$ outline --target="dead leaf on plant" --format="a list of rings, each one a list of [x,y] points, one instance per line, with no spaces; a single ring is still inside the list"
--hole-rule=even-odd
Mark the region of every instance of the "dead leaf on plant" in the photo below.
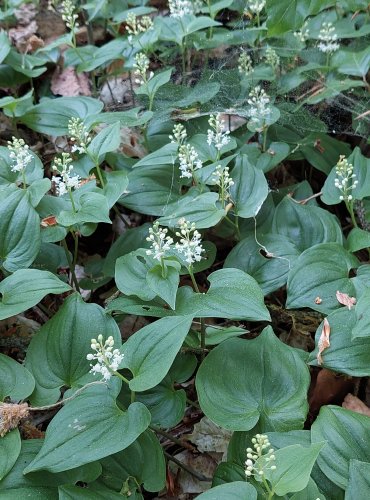
[[[330,342],[329,338],[330,334],[330,325],[327,319],[328,318],[325,318],[323,323],[323,327],[318,344],[318,349],[317,360],[319,365],[321,366],[323,362],[322,358],[322,354],[324,350],[330,347]]]
[[[351,298],[348,294],[337,291],[336,293],[336,297],[339,303],[348,307],[349,311],[356,303],[356,298],[352,297]]]

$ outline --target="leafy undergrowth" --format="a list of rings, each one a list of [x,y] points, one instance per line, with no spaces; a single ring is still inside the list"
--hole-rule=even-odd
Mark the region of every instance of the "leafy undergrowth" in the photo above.
[[[84,4],[6,1],[0,12],[0,94],[2,143],[0,157],[0,497],[39,499],[227,499],[367,500],[370,489],[370,385],[370,164],[367,158],[369,123],[369,8],[365,0],[219,0],[172,0],[165,2],[97,0]]]

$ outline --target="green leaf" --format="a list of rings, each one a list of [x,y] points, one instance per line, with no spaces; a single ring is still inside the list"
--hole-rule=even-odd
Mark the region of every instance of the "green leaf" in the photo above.
[[[76,203],[76,213],[72,210],[68,211],[62,210],[57,217],[57,223],[65,227],[69,227],[76,224],[87,223],[95,223],[102,222],[111,224],[111,221],[109,217],[109,206],[105,196],[96,192],[89,192],[81,195]]]
[[[271,170],[281,163],[289,154],[290,150],[290,146],[283,142],[272,142],[269,146],[267,151],[263,153],[259,156],[255,167],[265,173],[269,172]]]
[[[327,174],[329,174],[331,170],[338,160],[340,155],[350,156],[351,150],[349,146],[346,142],[340,141],[321,132],[313,132],[307,135],[305,133],[305,138],[297,141],[302,144],[300,150],[308,162],[317,169]],[[311,123],[314,118],[312,116],[307,123]]]
[[[62,486],[58,488],[59,495],[58,499],[61,500],[120,500],[124,498],[120,493],[115,492],[111,490],[94,490],[90,487],[66,486]]]
[[[196,384],[200,405],[207,417],[225,429],[234,430],[250,430],[259,422],[263,429],[284,431],[302,428],[307,414],[308,407],[306,397],[310,379],[308,369],[298,353],[278,340],[270,326],[263,330],[260,336],[253,340],[231,339],[225,341],[211,351],[198,370]]]
[[[84,119],[90,115],[98,114],[103,108],[103,102],[89,97],[60,97],[56,99],[45,99],[39,104],[35,106],[21,117],[20,121],[34,131],[53,136],[58,136],[68,134],[68,123],[71,117],[76,117]]]
[[[350,252],[356,252],[362,249],[370,247],[370,232],[364,230],[357,227],[354,227],[350,232],[347,237],[347,247]]]
[[[0,372],[1,376],[0,381],[0,401],[4,401],[6,397],[10,397],[14,401],[18,401],[24,399],[31,394],[35,386],[35,381],[32,375],[25,367],[6,355],[0,353]]]
[[[163,270],[161,265],[159,264],[155,266],[147,272],[146,279],[148,286],[154,291],[156,295],[163,299],[174,311],[175,308],[177,291],[179,283],[179,274],[180,264],[175,261],[172,262],[167,260],[164,265],[165,269],[165,276],[163,276]]]
[[[2,500],[18,500],[21,498],[27,498],[27,500],[57,500],[59,499],[57,491],[55,488],[32,487],[28,488],[18,488],[13,490],[9,490],[2,492]]]
[[[334,54],[331,60],[331,64],[334,66],[337,66],[338,72],[343,74],[360,77],[364,78],[369,70],[370,62],[370,51],[368,46],[363,50],[358,52],[354,52],[345,50],[340,50]]]
[[[239,481],[228,483],[214,487],[198,496],[197,495],[197,499],[202,500],[257,500],[257,492],[254,487],[250,484],[245,482]]]
[[[5,31],[1,31],[0,34],[0,63],[2,63],[4,59],[5,59],[9,52],[11,47],[8,35]]]
[[[38,303],[48,294],[61,294],[71,289],[70,286],[60,280],[53,274],[47,271],[32,269],[25,269],[17,271],[3,280],[0,284],[0,292],[1,296],[0,305],[0,320],[16,315],[34,306]]]
[[[16,461],[20,453],[21,449],[21,440],[18,428],[8,432],[8,433],[0,439],[0,481],[5,477],[12,468]],[[1,357],[0,359],[0,367],[1,365]]]
[[[274,454],[276,458],[276,469],[266,471],[266,477],[271,484],[273,490],[277,495],[282,496],[288,493],[297,492],[303,490],[307,485],[310,478],[311,472],[321,449],[325,446],[325,442],[321,443],[313,444],[309,447],[304,447],[298,444],[279,449]]]
[[[147,286],[147,274],[155,265],[154,259],[146,254],[146,250],[139,249],[121,257],[116,260],[115,279],[118,289],[126,295],[135,295],[144,300],[152,300],[157,294],[157,292]]]
[[[123,365],[131,370],[133,377],[129,384],[132,391],[144,391],[152,388],[162,381],[168,372],[176,356],[179,351],[190,328],[192,321],[192,316],[174,316],[172,317],[162,318],[142,328],[128,339],[123,348],[124,356]]]
[[[148,80],[149,81],[141,85],[139,88],[135,89],[135,94],[140,95],[146,95],[150,98],[153,98],[158,89],[162,86],[169,82],[171,77],[172,69],[169,69],[156,74]]]
[[[335,297],[338,290],[351,296],[355,296],[355,289],[352,280],[348,277],[349,271],[359,265],[357,259],[337,243],[324,243],[312,247],[303,252],[296,261],[288,276],[287,289],[288,290],[286,307],[290,309],[307,307],[324,313],[328,313],[341,306]],[[316,304],[315,299],[320,296],[322,303]]]
[[[247,218],[256,216],[260,209],[264,201],[267,197],[269,191],[266,179],[262,171],[254,167],[249,161],[247,155],[239,155],[236,160],[231,174],[234,184],[230,189],[231,197],[234,203],[235,214],[243,218]]]
[[[115,401],[115,394],[104,384],[89,387],[76,398],[65,405],[50,422],[47,429],[43,446],[34,460],[25,468],[24,473],[46,470],[54,473],[69,470],[116,453],[126,448],[135,441],[140,434],[147,428],[150,422],[150,413],[143,404],[137,402],[130,405],[127,411],[123,411],[118,408]]]
[[[358,313],[354,310],[349,311],[347,308],[343,307],[326,317],[330,326],[330,346],[322,352],[323,365],[325,368],[352,376],[359,377],[370,375],[370,338],[365,336],[360,336],[351,340],[350,332],[357,334],[362,325],[357,326],[356,316]],[[317,358],[318,350],[318,345],[323,326],[322,322],[317,330],[315,338],[316,349],[310,355],[309,359],[310,365],[318,366]]]
[[[327,211],[319,207],[312,205],[303,205],[298,203],[287,195],[279,204],[275,210],[273,222],[273,232],[280,236],[285,236],[289,239],[294,242],[300,253],[316,244],[333,242],[343,244],[343,237],[340,225],[335,216],[334,216]]]
[[[353,459],[366,462],[369,457],[368,445],[370,438],[370,418],[366,416],[335,406],[325,406],[321,408],[319,415],[312,425],[311,431],[312,443],[326,441],[327,443],[320,453],[317,460],[318,465],[324,474],[333,482],[343,489],[346,489],[349,479],[349,472],[350,460]]]
[[[108,488],[115,491],[121,491],[126,480],[130,477],[135,479],[138,485],[143,485],[146,491],[157,492],[163,489],[165,485],[166,475],[166,466],[163,451],[158,439],[152,431],[146,430],[128,447],[123,451],[107,457],[101,461],[103,470],[102,475],[98,480],[99,484],[103,484]]]
[[[1,215],[0,222],[0,264],[8,271],[13,272],[20,268],[25,268],[31,265],[38,253],[40,248],[40,220],[37,213],[30,203],[27,190],[17,189],[0,201],[0,211]]]
[[[370,490],[370,463],[353,459],[354,460],[350,460],[349,475],[349,479],[348,486],[346,492],[345,500],[358,500],[362,498],[366,498]]]
[[[33,338],[28,349],[26,360],[26,366],[34,376],[36,381],[36,388],[31,398],[32,404],[37,405],[52,404],[60,398],[60,388],[65,385],[69,387],[77,386],[80,378],[89,372],[90,366],[86,356],[91,350],[91,338],[96,338],[100,333],[105,338],[112,336],[118,349],[122,343],[118,327],[114,320],[98,305],[85,303],[80,295],[76,293],[67,298],[59,310],[38,332]]]
[[[9,156],[10,152],[8,148],[0,146],[0,186],[4,186],[15,183],[21,184],[22,180],[22,172],[13,172],[10,167],[13,163],[13,161]],[[26,183],[29,185],[35,181],[43,178],[44,172],[44,168],[42,163],[39,157],[33,152],[29,150],[30,155],[32,156],[32,160],[30,162],[26,167],[24,171],[26,179]]]
[[[97,134],[93,139],[89,145],[87,149],[88,153],[95,161],[99,161],[100,157],[109,152],[115,151],[119,146],[121,138],[120,135],[120,122],[118,121],[113,124],[106,127]]]
[[[312,478],[310,478],[307,485],[304,489],[290,497],[291,500],[309,500],[314,499],[325,500],[325,497],[321,491],[320,491],[315,482]],[[337,497],[337,500],[339,500],[339,497]]]
[[[352,339],[363,338],[369,339],[370,343],[370,319],[368,314],[370,306],[370,290],[368,287],[360,297],[356,306],[355,309],[356,322],[355,323],[352,330]]]
[[[178,146],[176,143],[169,143],[158,149],[152,153],[145,156],[140,160],[132,167],[136,168],[146,166],[150,166],[154,164],[159,165],[172,165],[177,158]]]

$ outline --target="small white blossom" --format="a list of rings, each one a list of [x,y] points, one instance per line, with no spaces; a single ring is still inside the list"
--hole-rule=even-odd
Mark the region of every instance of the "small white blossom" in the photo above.
[[[353,195],[348,193],[357,187],[358,181],[353,179],[355,179],[357,175],[353,173],[353,165],[348,162],[344,155],[340,155],[339,160],[336,166],[336,177],[334,182],[336,188],[340,190],[341,194],[340,193],[339,200],[347,202],[353,199]]]
[[[148,31],[153,28],[153,24],[152,19],[148,16],[142,16],[139,20],[133,12],[129,12],[127,16],[126,21],[126,29],[129,35],[139,35],[140,33],[144,33]]]
[[[178,155],[180,164],[179,166],[181,173],[181,178],[191,178],[195,170],[201,169],[203,165],[201,160],[200,160],[196,151],[194,147],[189,144],[185,144],[180,146]]]
[[[275,460],[274,450],[269,446],[271,446],[267,436],[260,434],[256,434],[252,440],[253,448],[247,448],[247,459],[245,462],[245,473],[247,478],[253,475],[263,476],[267,470],[275,470],[276,466],[272,464]],[[267,448],[269,448],[267,452]]]
[[[274,70],[279,67],[280,63],[280,58],[274,49],[270,47],[269,46],[266,50],[265,55],[265,59],[267,64],[271,66]]]
[[[62,157],[54,159],[54,163],[51,169],[57,174],[52,177],[52,181],[55,186],[57,195],[61,196],[71,191],[80,187],[80,178],[77,174],[73,176],[71,173],[73,169],[73,165],[71,165],[72,159],[68,153],[62,153]]]
[[[74,152],[85,153],[88,145],[91,141],[92,138],[84,125],[82,119],[74,117],[69,120],[68,125],[68,132],[70,136],[72,142],[74,143],[71,149],[72,154]]]
[[[226,145],[230,142],[229,131],[223,131],[224,127],[224,122],[221,118],[221,114],[219,113],[216,115],[210,115],[208,122],[211,128],[207,132],[207,142],[209,145],[214,144],[215,148],[219,151]]]
[[[27,166],[32,160],[33,158],[29,151],[29,147],[23,139],[17,139],[16,137],[12,137],[12,141],[8,141],[8,150],[10,151],[9,155],[10,159],[12,159],[14,163],[10,167],[13,172],[23,172]]]
[[[266,0],[249,0],[247,3],[246,10],[254,14],[260,14],[260,13],[264,8],[266,4]]]
[[[104,380],[109,380],[114,372],[118,370],[120,364],[123,358],[123,354],[120,353],[119,349],[113,349],[114,344],[114,340],[112,336],[109,336],[103,344],[103,336],[99,335],[97,340],[92,338],[91,343],[91,348],[95,353],[91,353],[86,356],[87,360],[92,361],[96,361],[96,365],[90,364],[91,368],[90,373],[97,374],[97,373],[101,374]]]
[[[266,93],[260,86],[256,86],[249,94],[248,104],[250,105],[250,110],[249,108],[248,114],[252,122],[257,126],[260,126],[258,130],[262,130],[264,125],[265,119],[269,116],[271,112],[271,108],[268,106],[270,102],[270,98]]]
[[[145,240],[151,243],[151,247],[146,252],[147,255],[153,255],[153,258],[159,261],[165,256],[167,251],[170,250],[171,246],[173,243],[173,238],[167,236],[168,229],[159,227],[158,220],[153,224],[153,228],[149,228],[149,235]]]
[[[176,143],[180,146],[183,144],[187,137],[187,133],[185,127],[181,124],[179,123],[174,126],[173,130],[172,135],[169,135],[169,139],[171,140],[171,143]]]
[[[294,32],[294,36],[299,39],[302,43],[305,43],[309,37],[309,30],[307,27],[307,20],[303,25],[301,29],[301,30]]]
[[[192,2],[189,0],[169,0],[168,2],[170,13],[170,17],[177,18],[181,18],[186,15],[189,14],[194,14],[194,10]]]
[[[154,75],[153,71],[149,73],[149,76],[147,76],[147,70],[148,72],[150,62],[147,56],[143,53],[137,53],[135,56],[135,61],[134,65],[135,71],[134,73],[136,77],[134,82],[140,85],[148,82]]]
[[[243,51],[240,55],[238,61],[238,70],[240,74],[244,75],[248,75],[253,74],[254,70],[251,57],[245,52]]]
[[[231,195],[230,194],[230,189],[234,184],[234,182],[230,176],[229,172],[229,168],[227,165],[223,170],[221,166],[222,165],[218,165],[213,175],[212,179],[216,184],[219,188],[219,198],[224,207],[226,203],[230,199]]]
[[[338,42],[338,37],[335,32],[335,28],[331,22],[324,22],[321,29],[319,33],[318,39],[320,40],[318,47],[321,52],[330,54],[334,52],[340,48],[340,44]]]
[[[68,28],[72,31],[77,28],[79,27],[79,24],[75,21],[78,19],[78,15],[75,12],[75,3],[70,0],[64,0],[62,3],[62,18]]]
[[[180,241],[176,243],[175,247],[177,251],[185,256],[185,260],[190,267],[194,262],[199,262],[202,258],[202,253],[205,251],[201,243],[201,236],[199,232],[195,229],[195,224],[187,221],[182,217],[178,222],[181,231],[175,233],[180,239]]]

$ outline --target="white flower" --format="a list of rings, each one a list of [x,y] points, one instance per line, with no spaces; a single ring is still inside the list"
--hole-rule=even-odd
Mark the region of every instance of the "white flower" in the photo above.
[[[279,66],[280,62],[280,58],[274,49],[270,47],[269,46],[266,50],[265,55],[266,63],[271,66],[274,70]]]
[[[262,11],[266,4],[266,0],[249,0],[247,4],[246,10],[254,14],[258,14]]]
[[[247,448],[247,459],[245,462],[245,473],[247,478],[253,475],[263,476],[267,470],[275,470],[276,466],[270,464],[275,461],[274,449],[270,448],[270,443],[267,435],[257,434],[252,439],[253,448]],[[264,451],[269,448],[267,452]]]
[[[212,180],[214,181],[219,188],[219,197],[221,202],[225,207],[226,202],[229,201],[231,195],[229,191],[230,187],[234,185],[234,182],[230,176],[229,172],[229,168],[227,165],[223,170],[221,166],[222,165],[218,165],[215,172],[214,172]]]
[[[201,236],[199,232],[195,229],[195,224],[188,222],[183,218],[178,221],[180,227],[180,231],[175,233],[180,239],[180,241],[176,243],[175,247],[180,254],[184,254],[186,262],[191,266],[195,262],[199,262],[202,258],[201,254],[205,251],[201,244]]]
[[[154,75],[153,71],[149,73],[149,77],[147,77],[147,71],[149,67],[150,62],[147,56],[143,53],[137,53],[135,56],[135,61],[134,65],[133,65],[136,69],[134,73],[136,76],[135,83],[142,85],[152,78]]]
[[[238,70],[240,74],[250,75],[250,74],[254,72],[254,70],[251,57],[245,52],[243,50],[240,55],[238,61]]]
[[[61,196],[71,191],[80,187],[80,178],[77,174],[73,176],[71,173],[73,169],[73,165],[71,165],[72,159],[68,153],[62,153],[62,158],[54,158],[54,163],[52,169],[57,175],[52,176],[52,181],[55,186],[57,195]]]
[[[198,158],[198,154],[193,146],[189,144],[185,144],[180,146],[178,155],[180,164],[179,166],[181,173],[181,178],[191,178],[194,171],[199,169],[203,167],[202,161]]]
[[[14,162],[10,167],[13,172],[22,172],[32,160],[33,158],[29,151],[29,147],[23,139],[18,139],[12,136],[12,141],[8,141],[8,150],[10,151],[9,156]]]
[[[216,115],[211,115],[208,122],[211,128],[207,132],[207,142],[209,145],[214,144],[216,149],[220,151],[222,147],[228,144],[230,140],[229,133],[231,132],[227,131],[223,132],[224,122],[221,118],[221,114],[219,113]]]
[[[331,22],[324,22],[317,38],[321,41],[318,45],[319,50],[324,53],[332,53],[339,49],[340,45],[337,40],[338,40],[338,36],[335,32],[335,28]]]
[[[340,155],[339,160],[336,166],[336,176],[334,183],[336,188],[339,189],[340,193],[339,199],[342,201],[351,201],[353,198],[352,194],[348,194],[354,189],[355,189],[358,183],[358,180],[353,180],[356,178],[356,174],[353,173],[353,165],[348,162],[344,155]]]
[[[165,256],[166,252],[170,249],[173,242],[173,238],[166,236],[168,231],[166,228],[160,228],[157,220],[153,225],[153,227],[149,229],[149,235],[146,239],[146,241],[151,242],[151,247],[146,252],[147,255],[153,255],[153,258],[159,261]]]
[[[171,140],[171,143],[176,143],[180,146],[183,144],[187,137],[187,133],[185,127],[181,124],[179,123],[174,126],[173,130],[172,135],[169,135],[169,139]]]
[[[307,20],[303,25],[301,29],[301,30],[294,32],[294,36],[295,36],[303,43],[305,43],[309,37],[309,30],[307,27]]]
[[[140,33],[144,33],[148,31],[153,28],[153,22],[149,16],[143,16],[138,20],[136,16],[133,12],[129,12],[127,16],[126,21],[126,29],[129,35],[139,35]]]
[[[75,12],[75,3],[70,0],[64,0],[62,3],[62,18],[68,28],[72,31],[76,28],[80,27],[79,26],[79,24],[75,21],[78,19],[78,15]]]
[[[190,14],[194,14],[194,10],[192,2],[189,0],[169,0],[168,3],[170,12],[170,16],[174,18],[181,18],[185,15]]]
[[[72,117],[68,123],[68,132],[71,137],[71,141],[75,143],[72,147],[71,150],[72,153],[77,151],[82,154],[82,153],[86,153],[86,149],[92,138],[84,125],[83,121],[79,118]]]
[[[90,373],[96,374],[97,373],[101,374],[104,380],[109,380],[114,372],[118,370],[120,364],[123,358],[123,354],[120,353],[119,349],[113,349],[114,344],[114,340],[112,336],[109,336],[103,344],[103,336],[99,335],[97,340],[92,338],[91,343],[91,348],[95,353],[91,353],[86,356],[86,359],[90,361],[97,361],[95,365],[90,364],[91,368]]]
[[[248,104],[250,105],[250,110],[249,108],[248,114],[252,122],[262,130],[264,125],[264,121],[271,112],[271,108],[267,105],[270,103],[270,98],[266,93],[260,86],[256,86],[249,94]]]

